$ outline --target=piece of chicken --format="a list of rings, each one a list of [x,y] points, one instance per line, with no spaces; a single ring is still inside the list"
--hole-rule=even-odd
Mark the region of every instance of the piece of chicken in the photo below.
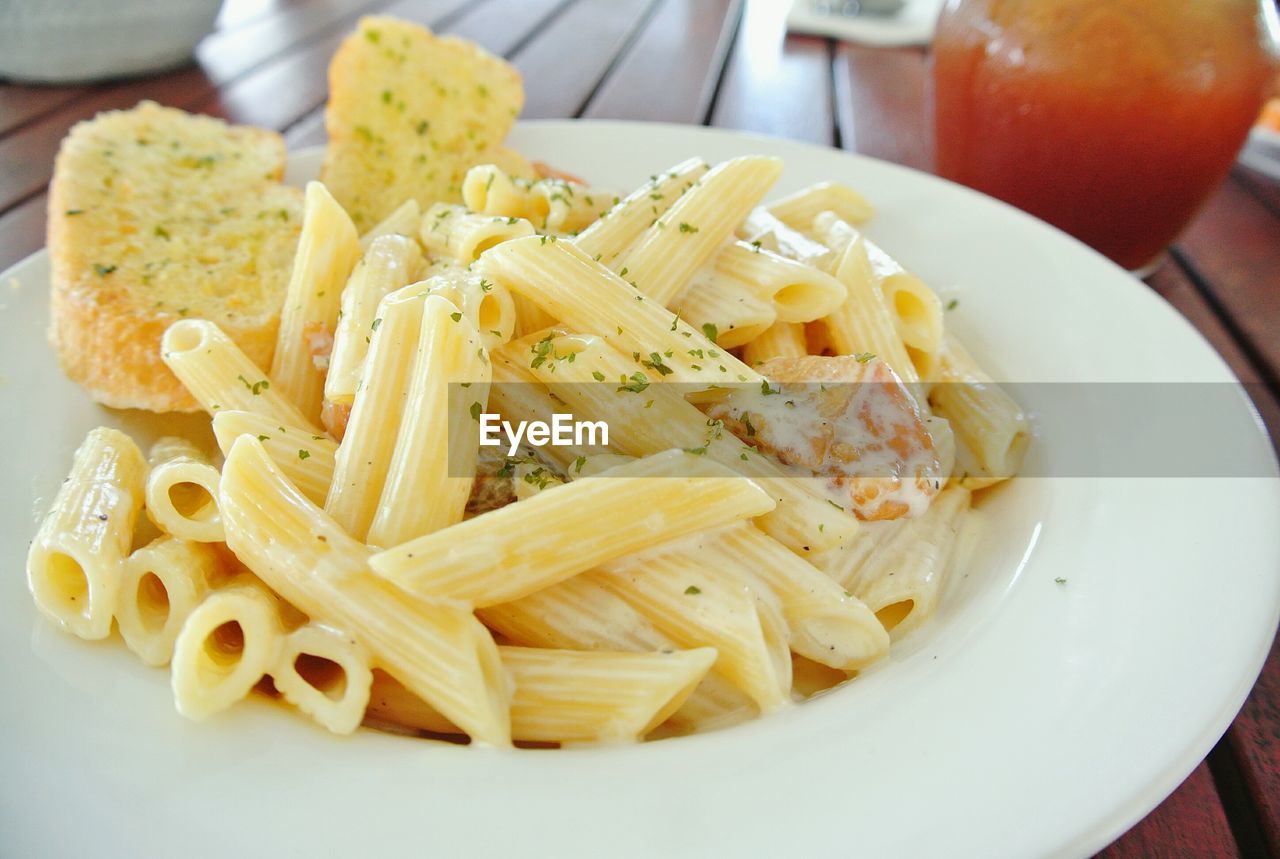
[[[839,506],[850,509],[861,519],[878,520],[920,515],[941,488],[942,476],[938,456],[914,398],[887,364],[870,356],[774,358],[756,368],[770,382],[758,388],[739,388],[704,409],[740,439],[791,468],[793,472],[820,480],[825,493]]]

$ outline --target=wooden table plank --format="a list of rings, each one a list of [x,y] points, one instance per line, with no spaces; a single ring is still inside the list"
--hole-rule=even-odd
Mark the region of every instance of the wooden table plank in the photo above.
[[[1177,242],[1178,247],[1210,291],[1212,298],[1230,318],[1248,345],[1263,362],[1270,381],[1280,384],[1280,219],[1235,180],[1222,185]]]
[[[702,124],[707,117],[742,8],[742,0],[666,0],[591,100],[583,115],[590,118],[603,118],[679,122]]]
[[[89,91],[88,86],[76,85],[60,87],[26,85],[14,83],[0,86],[0,136],[42,116],[75,99],[81,97]]]
[[[555,17],[557,12],[573,0],[492,0],[460,18],[447,28],[449,33],[478,43],[494,54],[505,55],[517,49],[529,35],[538,31]]]
[[[1105,859],[1150,859],[1154,857],[1203,857],[1207,859],[1232,859],[1239,855],[1238,850],[1207,764],[1202,762],[1174,793],[1143,820],[1098,854]]]
[[[1237,165],[1232,173],[1233,180],[1238,182],[1269,209],[1273,214],[1280,215],[1280,180],[1266,176],[1241,165]]]
[[[748,0],[711,118],[712,125],[787,137],[827,145],[834,142],[831,64],[827,40],[808,36],[787,36],[785,25],[788,5],[761,0]]]
[[[616,0],[606,3],[583,0],[565,10],[544,31],[513,55],[512,62],[524,77],[526,98],[522,119],[568,118],[578,116],[613,65],[630,45],[632,39],[647,22],[660,0]],[[573,62],[566,62],[566,56],[572,56]]]
[[[1276,641],[1273,646],[1259,679],[1227,734],[1227,742],[1240,768],[1244,783],[1253,804],[1269,855],[1280,856],[1280,641]],[[1277,429],[1272,425],[1273,439]]]
[[[927,75],[922,53],[916,49],[870,48],[843,43],[837,49],[835,65],[836,108],[842,148],[924,170],[933,170],[931,111],[927,94]]]

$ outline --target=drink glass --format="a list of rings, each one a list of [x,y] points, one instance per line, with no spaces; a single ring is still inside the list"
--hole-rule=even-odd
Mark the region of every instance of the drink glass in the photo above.
[[[1229,170],[1259,110],[1277,68],[1277,18],[1274,0],[948,0],[938,24],[932,53],[937,169],[944,176],[1009,202],[1069,232],[1130,270],[1147,272]]]

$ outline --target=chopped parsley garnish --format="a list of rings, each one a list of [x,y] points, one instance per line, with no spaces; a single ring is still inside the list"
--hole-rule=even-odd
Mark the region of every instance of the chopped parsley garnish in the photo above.
[[[874,353],[864,352],[860,352],[853,356],[858,363],[867,363],[876,357]]]
[[[593,371],[592,375],[595,380],[602,382],[606,380],[606,376],[602,373],[598,371]]]
[[[473,402],[470,407],[470,414],[473,420],[479,422],[482,409],[480,402]]]
[[[777,395],[781,393],[780,387],[778,388],[771,388],[767,379],[762,379],[761,384],[761,392],[762,396]]]
[[[100,276],[106,276],[116,271],[117,270],[117,266],[113,264],[109,265],[105,265],[100,263],[95,263],[93,267],[96,274]]]
[[[958,304],[958,299],[954,298],[947,303],[945,309],[948,311],[954,310]]]
[[[300,460],[305,460],[311,457],[310,452],[304,449],[299,449],[298,456]]]
[[[697,595],[701,593],[701,589],[694,585],[689,585],[684,592],[686,596],[687,595]]]
[[[701,329],[704,335],[713,343],[717,343],[718,331],[717,326],[713,323],[708,322],[701,325]]]
[[[641,361],[642,366],[650,368],[654,370],[663,376],[669,375],[674,372],[670,366],[663,364],[663,356],[657,352],[651,352],[649,356],[649,360]]]
[[[643,373],[637,372],[628,377],[624,375],[620,380],[620,385],[617,391],[627,391],[635,393],[639,393],[645,390],[649,385],[647,377]]]
[[[679,231],[682,233],[697,233],[699,228],[681,220],[679,224]]]

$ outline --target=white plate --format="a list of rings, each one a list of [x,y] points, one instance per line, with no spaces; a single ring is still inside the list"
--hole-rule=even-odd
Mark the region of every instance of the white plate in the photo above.
[[[628,855],[1083,855],[1100,847],[1154,806],[1188,774],[1229,724],[1256,676],[1274,630],[1280,605],[1280,483],[1273,479],[1024,479],[988,500],[991,527],[968,576],[957,579],[935,621],[853,684],[786,713],[713,734],[632,747],[543,752],[465,748],[366,732],[337,739],[272,703],[251,703],[206,724],[187,723],[173,711],[165,672],[140,668],[118,642],[86,644],[55,631],[32,608],[21,574],[30,534],[85,431],[100,421],[146,429],[146,418],[99,409],[61,375],[44,340],[47,258],[37,253],[4,276],[0,445],[9,489],[0,500],[0,542],[6,574],[0,581],[0,853],[8,855],[313,855]],[[1230,372],[1191,327],[1143,285],[1077,242],[1002,204],[914,171],[799,143],[685,127],[612,123],[528,123],[513,134],[518,149],[604,184],[625,188],[693,153],[713,160],[756,151],[781,155],[788,165],[779,193],[825,178],[844,180],[865,191],[880,209],[870,234],[928,281],[961,300],[947,320],[968,336],[980,358],[1013,380],[1230,381]],[[1242,402],[1238,416],[1258,475],[1275,474],[1274,460],[1256,417]],[[1034,456],[1049,456],[1066,441],[1062,427],[1040,426]],[[295,180],[315,171],[314,153],[296,158]]]

